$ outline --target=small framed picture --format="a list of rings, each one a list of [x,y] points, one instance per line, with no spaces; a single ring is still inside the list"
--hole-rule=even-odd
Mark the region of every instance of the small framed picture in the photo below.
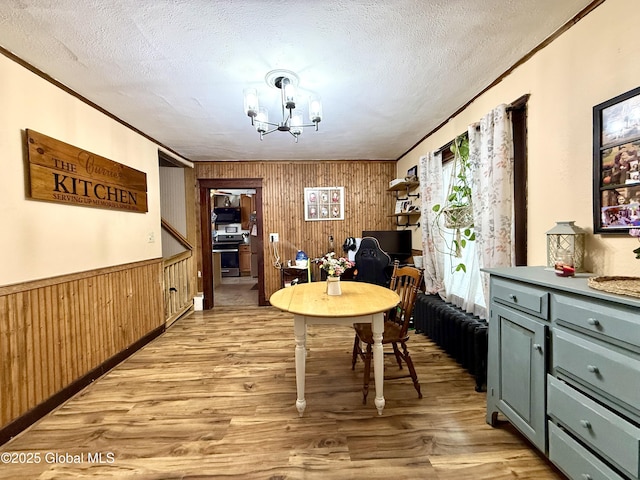
[[[407,171],[407,177],[417,177],[417,165],[412,167]]]
[[[344,187],[304,187],[304,201],[305,221],[336,220],[344,220]]]

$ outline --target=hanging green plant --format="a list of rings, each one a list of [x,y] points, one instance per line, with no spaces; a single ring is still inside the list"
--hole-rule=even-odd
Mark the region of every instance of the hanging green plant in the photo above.
[[[469,153],[469,143],[467,134],[462,134],[455,138],[451,145],[450,149],[454,156],[450,184],[444,203],[433,205],[432,210],[437,213],[434,222],[435,227],[440,231],[442,222],[445,228],[454,230],[454,237],[450,245],[447,245],[447,253],[456,258],[460,258],[467,243],[476,239],[473,227],[472,192],[468,176],[470,168]],[[453,270],[466,272],[466,265],[459,261]]]

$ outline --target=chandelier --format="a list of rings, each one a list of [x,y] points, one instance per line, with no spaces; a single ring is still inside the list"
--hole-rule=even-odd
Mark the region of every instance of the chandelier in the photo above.
[[[260,135],[260,141],[266,135],[276,131],[289,132],[294,138],[297,144],[298,138],[303,132],[303,127],[315,127],[315,131],[318,131],[318,125],[322,117],[322,107],[319,96],[313,95],[309,99],[309,114],[310,124],[304,124],[302,113],[296,109],[297,93],[297,88],[299,81],[298,76],[293,72],[285,70],[274,70],[266,74],[265,78],[267,85],[280,90],[281,102],[282,121],[278,123],[270,122],[267,108],[259,106],[257,89],[253,88],[244,89],[244,111],[251,119],[251,123]]]

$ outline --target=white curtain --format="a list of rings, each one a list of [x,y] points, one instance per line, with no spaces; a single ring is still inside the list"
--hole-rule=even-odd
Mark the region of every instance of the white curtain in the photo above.
[[[421,157],[419,166],[421,203],[421,225],[424,274],[426,293],[439,295],[444,299],[444,261],[442,253],[444,249],[443,241],[441,237],[434,229],[435,212],[431,208],[436,204],[442,204],[444,197],[442,166],[442,156],[440,152],[432,152],[428,155]]]
[[[450,253],[456,233],[454,229],[447,229],[441,224],[441,234],[447,246],[444,252],[449,252],[444,255],[444,281],[446,294],[443,299],[472,314],[485,318],[486,308],[481,284],[480,269],[476,249],[476,241],[467,242],[465,247],[461,249],[461,256],[457,257]],[[454,164],[453,160],[443,166],[444,190],[448,191]],[[465,271],[454,271],[459,263],[464,263]]]
[[[515,256],[513,198],[513,148],[512,125],[505,105],[499,105],[480,120],[479,124],[470,126],[468,130],[469,137],[470,159],[472,167],[472,194],[476,251],[479,268],[515,266]],[[481,278],[482,289],[486,306],[489,300],[489,283],[488,274],[482,273]]]

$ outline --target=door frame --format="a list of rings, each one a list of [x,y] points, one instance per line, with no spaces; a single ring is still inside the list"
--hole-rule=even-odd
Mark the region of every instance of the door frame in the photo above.
[[[268,306],[265,295],[264,278],[263,224],[262,199],[262,178],[231,178],[229,179],[198,179],[200,202],[200,213],[201,249],[203,292],[204,296],[203,305],[204,310],[213,308],[215,302],[211,245],[212,245],[211,218],[211,206],[210,189],[256,189],[256,195],[255,203],[257,235],[251,239],[257,242],[258,268],[258,306]]]

